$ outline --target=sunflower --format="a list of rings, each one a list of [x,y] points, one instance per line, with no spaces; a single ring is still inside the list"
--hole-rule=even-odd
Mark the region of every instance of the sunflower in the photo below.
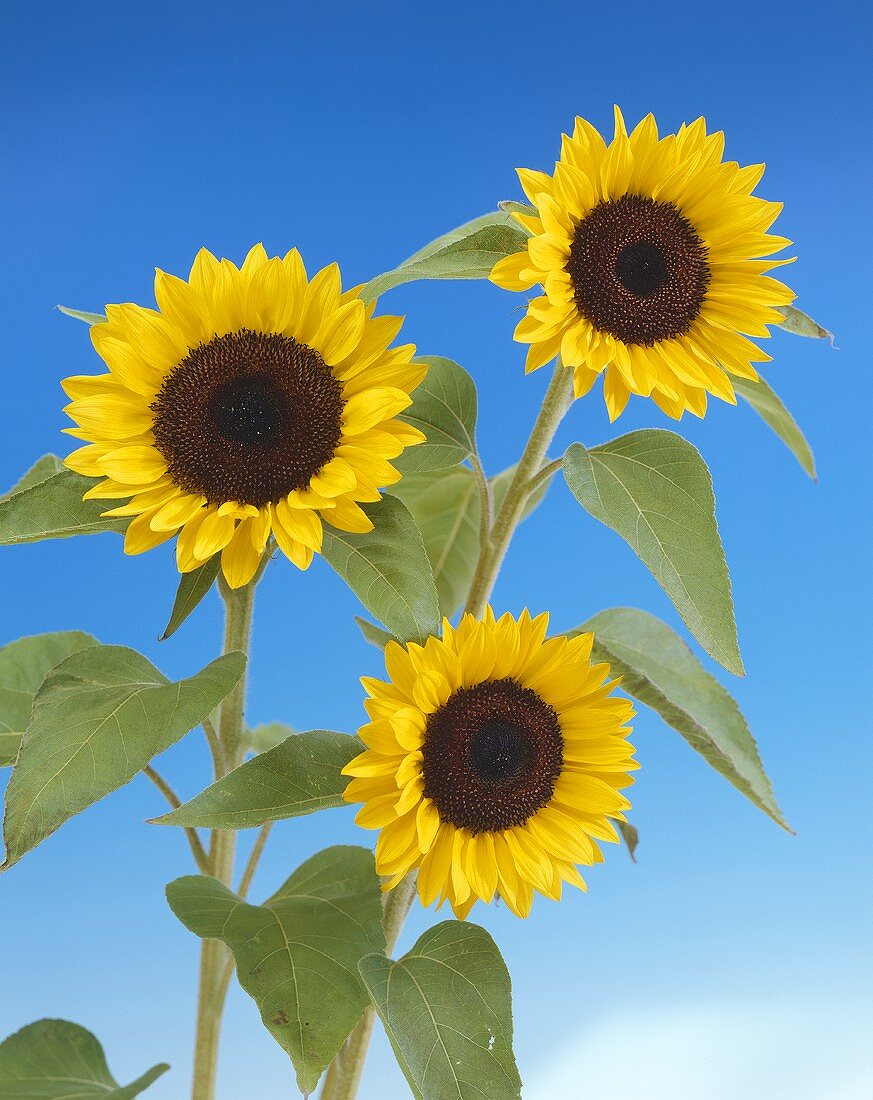
[[[297,250],[272,259],[256,244],[240,268],[201,249],[186,281],[157,270],[155,284],[158,311],[132,304],[108,305],[106,322],[91,327],[92,341],[110,373],[65,379],[63,386],[72,402],[65,409],[78,427],[65,430],[88,443],[66,458],[69,469],[102,480],[85,494],[88,498],[131,500],[103,514],[133,517],[126,531],[125,552],[137,555],[179,534],[176,550],[179,571],[188,573],[220,552],[223,575],[233,588],[249,583],[271,538],[300,569],[306,569],[322,544],[322,519],[343,531],[367,532],[373,525],[359,503],[378,501],[381,489],[401,477],[390,461],[425,437],[396,416],[411,404],[410,392],[421,382],[427,367],[413,362],[414,345],[389,347],[401,328],[402,317],[372,317],[374,304],[365,305],[354,288],[343,293],[338,265],[330,264],[309,279]]]
[[[730,375],[757,380],[753,363],[770,360],[748,337],[769,337],[768,325],[784,320],[775,307],[790,304],[795,294],[766,273],[791,260],[765,259],[792,242],[768,233],[782,206],[751,194],[763,175],[764,165],[744,167],[723,160],[724,134],[707,134],[704,118],[661,139],[651,113],[629,134],[616,106],[614,138],[609,146],[591,124],[578,117],[572,138],[565,135],[554,175],[519,168],[520,182],[535,211],[514,215],[531,235],[526,249],[496,263],[489,278],[506,290],[525,291],[539,284],[546,294],[531,301],[515,332],[515,340],[529,345],[526,368],[533,371],[560,354],[564,364],[574,369],[575,396],[584,395],[603,372],[605,401],[612,421],[621,414],[631,393],[651,397],[666,414],[678,420],[686,409],[703,417],[709,393],[736,404]]]
[[[455,629],[444,619],[442,638],[429,637],[424,645],[388,643],[385,654],[390,682],[364,678],[370,722],[359,731],[366,748],[343,771],[353,777],[345,792],[346,801],[364,804],[355,819],[362,827],[381,830],[376,846],[376,868],[389,890],[413,869],[419,869],[417,890],[424,905],[448,899],[457,917],[464,920],[477,899],[488,902],[498,894],[519,917],[529,915],[534,889],[559,900],[563,881],[586,889],[576,865],[602,861],[598,840],[618,841],[612,820],[622,821],[630,802],[619,792],[633,781],[628,773],[636,768],[627,724],[634,711],[627,700],[610,696],[618,681],[608,682],[609,666],[590,663],[593,635],[545,639],[549,615],[495,618],[489,607],[482,621],[466,614]]]

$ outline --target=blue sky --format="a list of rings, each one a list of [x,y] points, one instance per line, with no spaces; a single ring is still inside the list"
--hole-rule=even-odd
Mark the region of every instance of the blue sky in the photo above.
[[[473,914],[498,940],[513,974],[518,1055],[530,1100],[559,1096],[648,1100],[862,1100],[873,1086],[869,1041],[871,1017],[870,889],[869,304],[871,238],[869,88],[863,76],[871,18],[862,4],[625,5],[444,3],[426,11],[403,4],[207,4],[154,2],[5,5],[0,78],[5,169],[2,175],[3,301],[0,483],[11,484],[38,454],[66,449],[59,378],[100,369],[83,326],[52,311],[57,302],[98,310],[107,301],[151,302],[154,266],[183,275],[201,244],[239,261],[255,240],[277,253],[298,245],[310,269],[337,258],[350,285],[383,270],[444,231],[517,195],[516,165],[549,169],[576,112],[606,128],[614,100],[633,122],[652,109],[664,131],[701,114],[726,133],[729,157],[769,165],[760,193],[786,203],[778,230],[793,239],[799,260],[788,272],[799,302],[836,333],[839,350],[777,333],[767,376],[806,430],[820,465],[815,485],[749,409],[714,406],[704,422],[682,422],[713,472],[748,677],[727,683],[745,710],[795,837],[780,832],[651,714],[639,715],[635,737],[641,762],[632,818],[642,835],[636,866],[618,849],[590,877],[590,893],[538,904],[526,923],[499,909]],[[142,779],[70,823],[0,881],[0,932],[6,947],[0,993],[0,1035],[44,1015],[69,1017],[97,1033],[120,1080],[162,1059],[174,1069],[147,1094],[158,1100],[183,1100],[188,1086],[197,945],[166,909],[163,884],[190,869],[180,837],[143,822],[161,809],[156,792]],[[75,627],[142,650],[169,675],[191,674],[216,653],[220,608],[213,597],[173,640],[157,643],[177,582],[168,548],[128,560],[111,536],[3,550],[2,638]],[[358,675],[379,672],[380,658],[355,632],[356,601],[321,562],[303,576],[284,561],[271,568],[259,594],[248,717],[353,731],[363,718]],[[471,370],[481,391],[480,446],[493,472],[514,461],[547,379],[522,375],[523,349],[510,340],[521,300],[485,284],[420,284],[392,291],[383,308],[408,313],[406,331],[424,353],[450,355]],[[549,609],[561,630],[608,606],[639,605],[682,629],[674,610],[627,546],[583,514],[558,484],[534,520],[520,531],[494,597],[498,610]],[[238,989],[231,996],[222,1061],[221,1100],[273,1099],[293,1093],[289,1066]],[[372,841],[343,810],[278,826],[253,894],[269,894],[301,860],[327,843]],[[598,443],[639,426],[672,426],[647,402],[639,401],[611,428],[598,393],[574,406],[558,442]],[[162,766],[186,796],[206,785],[207,758],[195,735],[170,752]],[[390,1100],[408,1095],[380,1039],[361,1095]],[[416,909],[405,943],[435,918]]]

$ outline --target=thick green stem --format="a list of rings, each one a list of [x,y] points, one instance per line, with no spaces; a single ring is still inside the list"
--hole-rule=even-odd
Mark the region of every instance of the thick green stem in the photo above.
[[[542,468],[556,432],[572,400],[573,390],[573,372],[558,360],[554,373],[533,429],[493,524],[489,537],[480,548],[480,554],[465,610],[480,618],[490,598],[496,579],[514,532],[523,515],[524,508],[536,484],[535,480]]]
[[[227,986],[223,976],[229,961],[229,950],[220,940],[206,939],[202,942],[199,986],[192,1100],[214,1100],[221,1022]],[[216,772],[222,775],[240,765],[245,751],[244,730],[244,713],[247,671],[221,705],[217,733],[221,753],[216,755]],[[226,606],[224,652],[242,652],[248,654],[249,648],[255,581],[242,589],[232,590],[220,578],[219,587]],[[209,867],[211,875],[227,886],[232,885],[236,839],[234,830],[215,830],[210,834]]]
[[[360,1083],[375,1021],[375,1010],[370,1005],[327,1071],[320,1100],[354,1100]],[[386,944],[386,953],[389,957],[394,948],[414,899],[416,888],[416,872],[411,872],[395,888],[385,894],[382,921]]]

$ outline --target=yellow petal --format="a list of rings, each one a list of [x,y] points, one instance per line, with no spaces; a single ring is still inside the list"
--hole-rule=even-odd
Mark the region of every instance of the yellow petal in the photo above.
[[[154,532],[150,526],[151,512],[146,512],[135,517],[128,526],[125,535],[124,549],[126,554],[137,555],[155,547],[172,537],[173,532]]]
[[[194,556],[202,561],[206,561],[228,544],[234,533],[235,521],[232,517],[220,515],[216,510],[207,512],[200,525],[193,546]]]
[[[249,583],[257,570],[262,556],[255,548],[252,538],[252,525],[255,521],[251,519],[245,519],[239,523],[231,539],[222,551],[221,562],[222,572],[229,586],[233,589],[238,589]]]

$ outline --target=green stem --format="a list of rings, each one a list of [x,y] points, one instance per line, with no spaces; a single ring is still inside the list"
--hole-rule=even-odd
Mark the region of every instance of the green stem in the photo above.
[[[543,476],[550,476],[558,466],[555,462],[545,466],[547,453],[559,426],[573,399],[573,371],[563,366],[559,358],[535,423],[499,510],[490,528],[486,522],[481,525],[479,558],[465,609],[480,618],[487,604],[512,537],[522,517],[526,503]],[[359,1085],[376,1015],[371,1005],[328,1070],[320,1100],[354,1100]],[[409,875],[387,896],[383,916],[386,939],[386,953],[390,953],[399,935],[415,894],[415,873]],[[470,460],[481,496],[483,516],[490,517],[490,488],[477,455]]]
[[[563,366],[559,359],[536,421],[492,527],[490,537],[480,548],[480,554],[465,610],[480,618],[490,598],[498,574],[514,532],[523,515],[524,508],[533,490],[531,484],[541,472],[550,446],[560,424],[572,401],[573,389],[573,371]]]
[[[194,858],[201,873],[210,874],[209,858],[195,829],[186,827],[184,831]],[[164,796],[171,807],[175,810],[181,806],[181,801],[165,779],[150,765],[146,765],[143,772]]]
[[[354,1100],[362,1077],[365,1061],[375,1022],[375,1012],[371,1004],[367,1009],[328,1070],[321,1095],[321,1100]],[[416,872],[411,872],[395,888],[385,894],[382,921],[386,944],[386,953],[389,957],[394,948],[414,899],[416,888]]]
[[[248,861],[245,867],[236,892],[241,899],[246,898],[274,822],[268,822],[260,829]],[[234,959],[229,953],[219,983],[219,994],[222,999],[225,995],[233,973]]]
[[[228,948],[220,940],[206,939],[202,943],[200,968],[192,1100],[214,1100],[221,1024],[227,984],[222,980],[229,958]],[[216,754],[216,772],[224,775],[240,765],[245,751],[244,732],[244,713],[247,670],[221,705],[217,734],[221,752]],[[256,579],[245,588],[231,590],[220,576],[219,588],[225,603],[226,613],[223,653],[242,652],[248,655]],[[209,866],[211,875],[227,886],[232,884],[236,839],[234,830],[215,830],[210,833]]]
[[[561,469],[563,465],[563,457],[548,462],[528,483],[529,494],[532,495],[536,492],[538,488],[551,479],[557,471]]]
[[[474,451],[470,456],[470,464],[473,471],[478,491],[480,504],[480,547],[487,545],[490,535],[491,525],[493,517],[493,496],[491,486],[483,467],[479,454]]]

